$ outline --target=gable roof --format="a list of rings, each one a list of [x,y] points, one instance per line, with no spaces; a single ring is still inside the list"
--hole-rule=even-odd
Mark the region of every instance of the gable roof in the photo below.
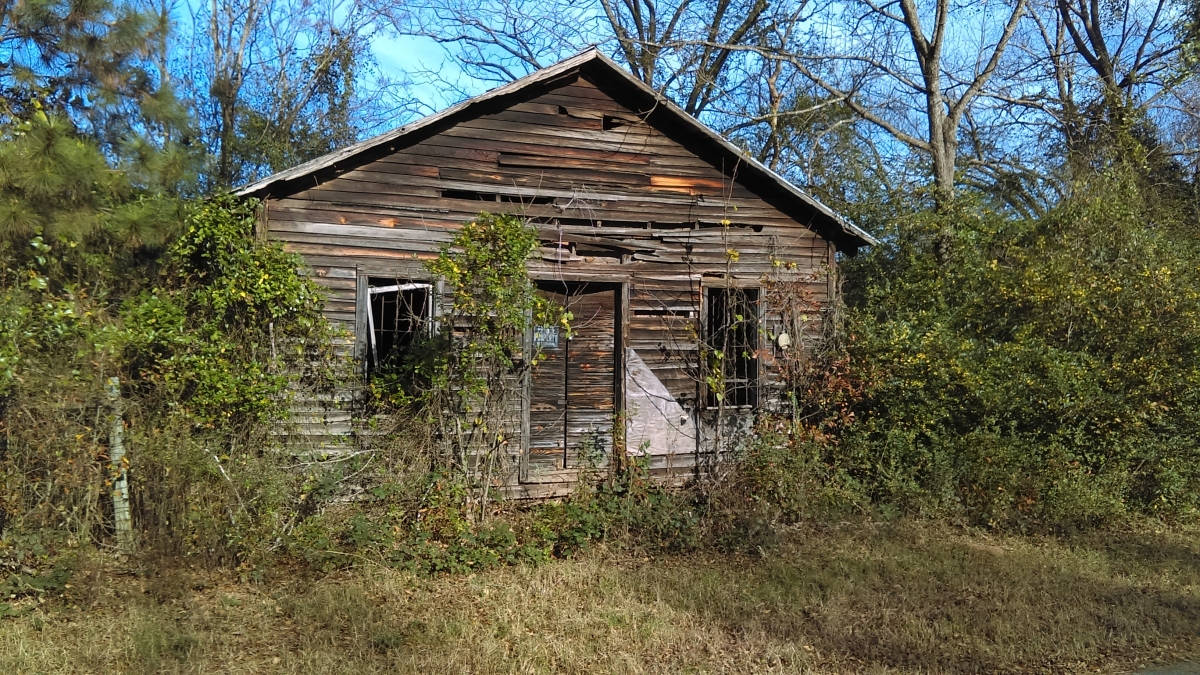
[[[354,167],[396,150],[409,142],[416,142],[448,126],[502,109],[530,90],[552,85],[580,73],[618,100],[649,112],[643,115],[647,122],[660,129],[670,129],[688,139],[690,149],[721,159],[726,166],[737,166],[737,181],[763,197],[775,197],[792,212],[814,212],[815,218],[806,219],[817,233],[834,243],[837,249],[853,253],[859,247],[879,243],[873,237],[747,154],[723,136],[689,114],[620,67],[594,47],[558,63],[454,105],[439,112],[243,186],[234,193],[240,196],[261,197],[286,195],[311,187]]]

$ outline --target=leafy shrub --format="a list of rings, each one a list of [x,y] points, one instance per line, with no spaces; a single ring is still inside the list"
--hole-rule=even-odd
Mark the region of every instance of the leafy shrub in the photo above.
[[[525,353],[525,332],[532,325],[558,325],[569,331],[570,314],[539,295],[526,266],[538,246],[538,232],[518,216],[481,213],[454,236],[426,266],[430,274],[444,281],[452,301],[435,319],[434,330],[412,347],[397,372],[372,375],[371,389],[379,409],[420,420],[425,426],[416,432],[434,440],[435,447],[428,458],[435,470],[464,483],[466,500],[473,503],[474,518],[484,518],[494,485],[512,470],[512,413],[520,393],[515,386],[539,356]]]
[[[1177,209],[1145,195],[1135,177],[1117,171],[1078,187],[1077,193],[1042,218],[1017,219],[966,203],[940,212],[922,211],[898,220],[877,249],[850,265],[849,352],[863,390],[853,408],[857,421],[831,450],[830,460],[871,500],[912,511],[947,514],[977,524],[1018,528],[1069,528],[1110,521],[1134,512],[1176,517],[1192,516],[1200,504],[1200,464],[1194,441],[1200,434],[1196,403],[1200,373],[1200,254]]]
[[[300,505],[302,475],[284,470],[281,456],[271,448],[271,433],[288,414],[292,394],[301,387],[334,381],[332,333],[321,314],[321,296],[314,282],[296,273],[302,262],[276,244],[254,239],[255,205],[224,194],[196,206],[189,216],[184,234],[170,246],[164,264],[164,283],[124,303],[121,313],[124,331],[121,356],[130,393],[138,406],[130,414],[134,431],[133,474],[139,521],[157,530],[157,545],[178,553],[200,553],[232,562],[264,554]]]
[[[864,509],[867,505],[861,494],[861,489],[839,464],[834,449],[837,439],[813,434],[810,426],[771,416],[765,416],[757,425],[754,439],[737,458],[733,474],[727,485],[721,486],[718,496],[722,507],[753,530],[752,519],[770,523],[792,524],[802,520],[835,518]]]
[[[571,498],[559,504],[548,504],[542,508],[540,515],[548,523],[555,538],[554,549],[557,555],[567,556],[586,549],[592,542],[605,541],[656,551],[675,552],[694,549],[702,543],[705,506],[699,492],[689,489],[675,489],[663,486],[651,479],[646,464],[630,457],[631,461],[595,486],[583,484]]]
[[[473,516],[473,507],[462,482],[446,475],[431,474],[420,491],[378,491],[376,499],[340,512],[333,510],[311,516],[297,526],[291,540],[291,551],[320,569],[332,570],[366,560],[426,575],[478,571],[501,565],[536,564],[552,559],[574,556],[598,542],[659,552],[690,550],[702,544],[704,506],[693,491],[668,489],[650,480],[644,466],[636,464],[617,472],[596,486],[581,485],[576,493],[565,499],[530,505],[509,505],[483,522]]]
[[[79,545],[67,533],[51,530],[43,530],[26,533],[13,534],[0,541],[0,618],[19,615],[35,606],[26,602],[22,608],[17,604],[22,598],[60,595],[65,591],[75,565]]]
[[[110,377],[119,379],[135,517],[144,544],[168,554],[199,554],[236,563],[264,553],[294,513],[303,477],[283,470],[278,456],[267,452],[275,425],[286,417],[290,392],[332,377],[329,330],[320,313],[320,295],[312,282],[298,275],[299,259],[253,237],[255,206],[224,195],[192,207],[182,234],[157,263],[131,269],[118,294],[109,280],[114,271],[89,263],[91,254],[61,237],[53,246],[34,236],[31,255],[8,256],[2,279],[0,381],[7,445],[0,454],[0,522],[5,542],[35,530],[58,529],[83,542],[105,537],[111,527],[110,476],[107,448],[114,413],[103,389]]]

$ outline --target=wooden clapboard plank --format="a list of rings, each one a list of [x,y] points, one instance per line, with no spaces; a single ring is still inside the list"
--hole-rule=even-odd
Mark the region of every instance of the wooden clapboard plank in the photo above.
[[[528,268],[538,278],[572,280],[555,295],[576,314],[577,334],[545,357],[530,375],[529,408],[506,411],[514,430],[527,423],[526,447],[509,449],[514,464],[519,458],[524,470],[506,475],[505,489],[520,497],[569,493],[591,455],[606,463],[612,452],[614,414],[622,407],[617,369],[625,349],[634,349],[670,394],[690,410],[698,403],[699,353],[706,285],[731,282],[750,286],[780,275],[784,263],[801,275],[831,263],[829,243],[736,181],[737,167],[715,166],[645,121],[647,111],[629,110],[583,78],[510,107],[466,122],[269,204],[267,232],[306,259],[308,274],[323,288],[326,317],[354,327],[360,275],[411,277],[479,211],[514,213],[537,221],[542,247]],[[319,441],[348,437],[358,424],[345,409],[307,410],[302,419],[305,433]],[[696,470],[696,454],[651,456],[650,473],[664,480],[681,480]],[[796,280],[819,303],[831,293],[828,279]],[[629,294],[619,322],[616,283],[626,283]],[[763,353],[764,369],[774,356]],[[815,320],[806,332],[820,329]]]

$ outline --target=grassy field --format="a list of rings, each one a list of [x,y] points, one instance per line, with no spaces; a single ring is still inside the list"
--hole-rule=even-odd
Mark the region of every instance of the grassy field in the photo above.
[[[275,579],[243,585],[216,574],[172,567],[154,575],[136,575],[98,566],[76,577],[67,600],[47,603],[28,616],[0,621],[0,673],[228,672],[235,673],[634,673],[721,672],[754,673],[1123,672],[1200,657],[1200,534],[1193,532],[1109,532],[1070,539],[990,538],[927,524],[861,525],[796,530],[773,551],[753,557],[694,554],[651,559],[608,551],[537,567],[506,568],[470,576],[422,579],[368,566],[323,578]]]

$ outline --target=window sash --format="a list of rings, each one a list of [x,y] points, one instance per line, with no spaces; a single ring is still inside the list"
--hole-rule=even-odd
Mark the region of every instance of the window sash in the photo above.
[[[720,364],[722,389],[720,402],[729,407],[753,407],[758,404],[760,376],[757,354],[759,346],[759,289],[736,287],[708,287],[706,295],[707,340],[709,348],[722,351],[723,357]],[[716,405],[716,391],[709,391],[710,405]]]
[[[427,322],[433,317],[434,288],[433,284],[422,282],[409,282],[382,286],[368,286],[367,293],[366,311],[368,326],[368,337],[371,361],[375,370],[380,368],[380,362],[378,350],[377,324],[373,299],[378,295],[390,293],[395,293],[397,298],[397,304],[405,291],[424,290],[426,299],[425,313],[424,317]]]

